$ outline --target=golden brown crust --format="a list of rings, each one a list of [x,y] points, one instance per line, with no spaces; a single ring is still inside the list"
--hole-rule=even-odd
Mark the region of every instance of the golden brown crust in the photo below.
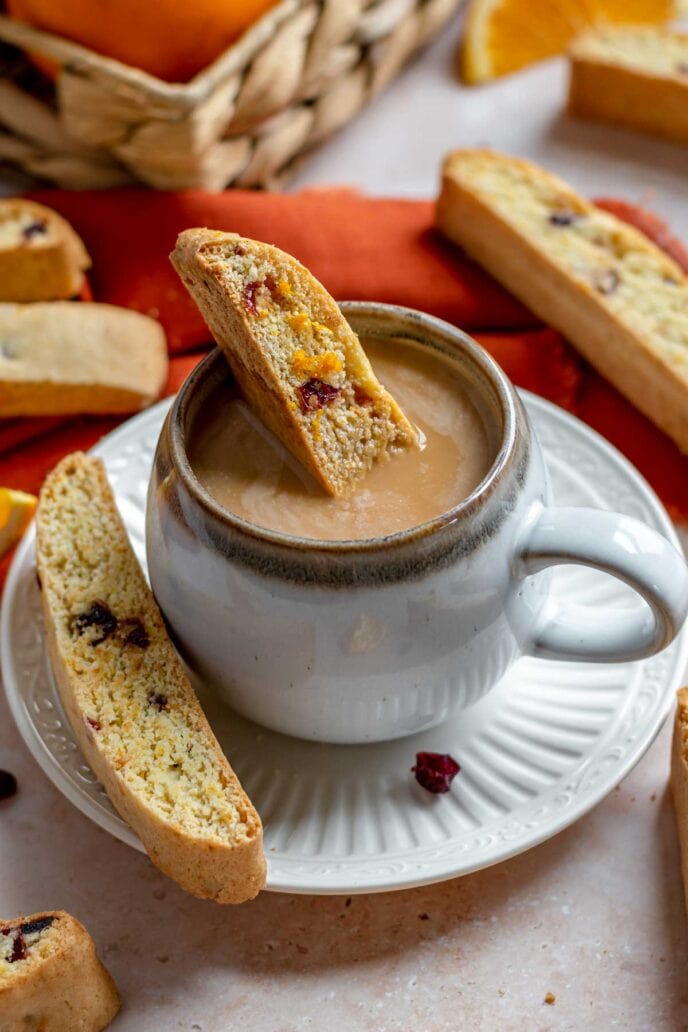
[[[656,74],[649,68],[644,68],[642,50],[634,67],[598,56],[590,46],[591,35],[585,35],[575,42],[570,51],[570,75],[568,110],[574,116],[591,119],[652,133],[684,143],[688,142],[688,75],[678,73],[672,75]],[[676,39],[682,34],[673,34]]]
[[[219,746],[165,630],[163,620],[131,548],[101,462],[77,453],[64,459],[48,477],[41,491],[37,513],[37,554],[49,654],[60,694],[79,745],[119,813],[137,833],[154,863],[190,894],[224,903],[238,903],[254,897],[265,884],[261,821]],[[127,649],[114,637],[88,652],[85,664],[79,649],[82,640],[74,633],[74,616],[94,600],[83,592],[93,591],[124,623],[136,616],[150,641],[142,649]],[[169,783],[173,804],[162,810],[154,793],[172,768],[177,768]],[[194,808],[196,799],[212,797],[220,801],[211,819],[203,817],[207,804]],[[68,571],[65,557],[75,556]],[[166,712],[155,715],[156,702]],[[187,779],[180,790],[177,776]],[[138,769],[147,771],[143,783]],[[204,757],[200,768],[195,757]]]
[[[688,912],[688,687],[684,687],[677,692],[677,703],[672,744],[671,771],[671,784],[680,850],[683,882]]]
[[[557,206],[582,220],[596,220],[611,240],[611,250],[595,249],[612,273],[619,267],[615,251],[629,248],[640,263],[647,260],[661,289],[675,289],[677,297],[688,297],[688,284],[681,269],[641,233],[591,204],[574,192],[566,183],[529,162],[481,150],[455,152],[446,159],[436,218],[443,231],[546,322],[561,331],[595,368],[677,443],[682,450],[688,452],[688,382],[685,363],[670,360],[634,317],[634,301],[631,297],[623,311],[617,305],[618,293],[609,299],[592,284],[572,275],[565,261],[557,261],[544,238],[523,228],[522,209],[507,196],[498,207],[489,194],[476,187],[473,172],[476,165],[511,171],[515,180],[555,198]]]
[[[331,495],[342,494],[378,460],[392,450],[417,444],[416,433],[390,395],[377,380],[358,339],[325,289],[295,258],[269,245],[232,234],[192,228],[181,233],[170,259],[193,297],[225,355],[246,398],[264,423]],[[316,367],[318,359],[332,358],[332,366],[326,380],[338,393],[337,401],[303,412],[298,399],[299,383],[319,374],[304,372],[298,378],[292,365],[298,350],[302,350],[305,363]]]
[[[3,1032],[24,1032],[28,1029],[44,1029],[48,1032],[99,1032],[108,1026],[120,1009],[119,995],[111,977],[98,958],[94,943],[85,928],[74,918],[63,911],[44,911],[38,914],[0,922],[8,937],[14,938],[18,930],[30,923],[52,919],[52,925],[40,935],[40,945],[28,949],[26,959],[9,964],[0,964],[0,1026]]]
[[[31,304],[0,304],[0,414],[5,417],[83,414],[124,414],[138,411],[158,398],[166,383],[169,362],[164,332],[158,322],[140,313],[106,304],[57,301]]]
[[[0,199],[0,225],[19,219],[47,228],[47,232],[26,238],[21,235],[15,246],[0,247],[0,301],[27,302],[66,299],[79,295],[84,282],[84,273],[92,264],[82,241],[67,221],[55,211],[39,203],[21,198]]]

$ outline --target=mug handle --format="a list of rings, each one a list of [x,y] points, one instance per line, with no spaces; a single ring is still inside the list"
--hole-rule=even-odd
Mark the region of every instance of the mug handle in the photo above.
[[[598,662],[621,662],[641,659],[659,652],[676,637],[688,613],[688,567],[682,555],[660,534],[634,518],[613,512],[585,508],[563,507],[543,508],[522,541],[516,557],[516,576],[524,577],[558,564],[584,565],[612,575],[632,587],[648,604],[640,609],[614,609],[601,611],[593,607],[564,603],[552,597],[547,598],[535,622],[528,653],[543,658]]]

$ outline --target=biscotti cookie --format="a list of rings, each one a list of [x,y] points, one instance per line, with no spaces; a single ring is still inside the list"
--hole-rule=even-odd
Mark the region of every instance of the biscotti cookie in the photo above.
[[[644,235],[576,194],[566,183],[529,162],[482,150],[468,150],[452,153],[445,162],[442,188],[437,210],[438,223],[444,232],[546,322],[562,332],[591,364],[688,453],[688,283],[681,269]]]
[[[401,449],[417,445],[416,433],[391,396],[378,381],[358,339],[325,289],[297,260],[273,246],[231,234],[191,228],[180,235],[171,259],[227,358],[241,390],[257,414],[330,495],[342,495],[378,461]]]
[[[254,897],[265,883],[261,821],[218,745],[166,631],[163,620],[129,542],[101,461],[77,452],[61,461],[43,484],[37,511],[37,559],[49,653],[60,695],[81,748],[117,810],[139,836],[153,862],[190,894],[224,903],[238,903]]]
[[[608,27],[587,33],[577,39],[570,49],[571,72],[568,107],[571,114],[651,132],[682,142],[688,142],[688,34],[661,28],[616,28]]]
[[[114,982],[98,958],[93,941],[84,927],[73,917],[62,911],[48,911],[0,923],[0,1032],[99,1032],[108,1026],[120,1009],[120,1001]]]
[[[56,212],[38,203],[20,198],[0,199],[0,301],[27,302],[67,299],[79,294],[84,282],[84,271],[90,267],[91,261],[82,241],[67,221]]]
[[[684,687],[677,692],[677,706],[674,724],[671,765],[671,785],[681,857],[682,874],[687,910],[688,908],[688,687]]]
[[[158,322],[137,312],[105,304],[62,302],[48,302],[28,305],[0,304],[0,417],[82,414],[128,413],[138,411],[158,398],[166,382],[168,363],[165,335]]]

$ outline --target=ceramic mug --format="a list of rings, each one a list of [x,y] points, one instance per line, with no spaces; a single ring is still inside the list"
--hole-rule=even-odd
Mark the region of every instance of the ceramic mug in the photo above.
[[[343,314],[362,337],[406,338],[443,354],[470,380],[501,442],[490,472],[471,495],[446,513],[422,525],[380,539],[340,542],[296,538],[256,526],[223,509],[201,486],[189,464],[185,443],[194,418],[217,383],[231,377],[222,354],[213,351],[193,372],[180,391],[165,422],[157,448],[147,504],[147,557],[153,589],[181,653],[194,673],[217,689],[234,709],[261,724],[290,735],[327,742],[358,743],[392,739],[430,728],[487,693],[520,654],[598,662],[634,660],[657,653],[675,637],[688,612],[688,570],[682,557],[661,535],[633,518],[605,511],[553,507],[540,446],[515,389],[490,356],[460,330],[422,313],[375,303],[344,303]],[[635,609],[603,611],[572,606],[548,594],[547,567],[563,563],[583,564],[616,576],[636,590],[647,604]]]

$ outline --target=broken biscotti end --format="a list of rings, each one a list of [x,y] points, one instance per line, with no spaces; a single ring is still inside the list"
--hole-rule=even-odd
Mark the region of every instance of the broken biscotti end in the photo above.
[[[86,930],[75,918],[63,911],[45,911],[32,915],[0,922],[0,1028],[9,1032],[22,1029],[68,1030],[77,1028],[81,1032],[100,1032],[108,1026],[120,1009],[119,996],[113,980],[98,958],[94,943]]]
[[[190,894],[222,903],[239,903],[253,898],[264,885],[266,871],[260,818],[219,746],[167,633],[163,619],[130,544],[101,461],[79,452],[65,457],[47,477],[40,494],[37,515],[37,562],[49,654],[60,696],[83,754],[106,790],[114,807],[136,832],[153,862]]]
[[[332,297],[304,266],[291,256],[273,246],[233,234],[202,229],[190,229],[180,234],[171,260],[227,358],[241,390],[263,422],[332,496],[345,494],[377,462],[418,443],[416,432],[387,390],[378,381],[358,339]]]

